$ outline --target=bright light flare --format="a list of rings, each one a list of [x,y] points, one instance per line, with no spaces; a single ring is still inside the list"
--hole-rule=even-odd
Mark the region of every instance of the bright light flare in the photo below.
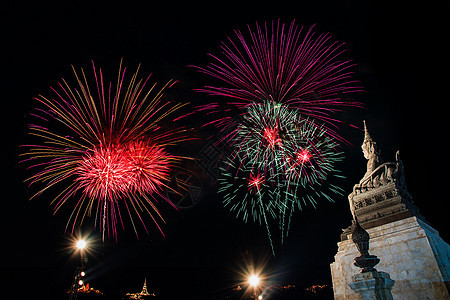
[[[259,285],[260,281],[260,279],[258,275],[254,274],[252,274],[249,278],[249,284],[253,287],[257,287]]]
[[[86,241],[84,240],[79,240],[78,242],[77,240],[76,246],[78,249],[83,250],[87,245]]]
[[[258,257],[254,257],[253,253],[246,251],[242,253],[242,261],[236,261],[236,265],[231,270],[235,272],[235,286],[239,286],[239,290],[243,291],[242,299],[255,299],[259,295],[264,295],[268,283],[276,281],[279,276],[272,267],[269,266],[272,256],[268,248],[265,249],[259,248],[256,254]]]

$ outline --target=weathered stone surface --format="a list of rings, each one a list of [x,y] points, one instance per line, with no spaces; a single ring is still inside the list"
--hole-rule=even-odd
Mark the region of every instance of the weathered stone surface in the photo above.
[[[370,253],[376,256],[381,260],[376,269],[388,273],[395,282],[392,292],[393,299],[450,299],[450,247],[425,220],[413,203],[411,195],[407,191],[404,168],[398,151],[394,162],[384,162],[380,155],[377,145],[370,135],[364,122],[365,135],[362,147],[364,156],[367,160],[367,171],[359,183],[355,185],[348,198],[352,214],[370,235]],[[352,276],[360,271],[353,265],[353,261],[359,254],[355,245],[351,240],[351,226],[343,230],[334,262],[331,267],[335,299],[358,299],[357,294],[347,285],[352,282]]]
[[[415,216],[366,230],[371,237],[370,250],[371,254],[378,256],[380,262],[377,266],[378,270],[386,272],[390,274],[391,279],[395,280],[395,284],[392,290],[393,299],[450,299],[450,295],[446,286],[449,281],[450,275],[448,267],[450,263],[449,259],[450,246],[442,240],[437,231]],[[338,252],[335,257],[335,262],[331,266],[335,299],[358,299],[358,295],[347,285],[353,281],[352,275],[359,273],[359,269],[353,265],[353,260],[359,253],[350,235],[347,239],[338,243]]]
[[[358,294],[358,298],[364,300],[370,300],[374,299],[381,300],[389,300],[393,299],[391,292],[391,290],[395,282],[395,281],[391,279],[388,273],[375,271],[360,273],[351,277],[353,281],[349,284],[350,288]]]

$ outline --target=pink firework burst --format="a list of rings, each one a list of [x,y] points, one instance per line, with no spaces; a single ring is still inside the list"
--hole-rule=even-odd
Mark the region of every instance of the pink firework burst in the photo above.
[[[222,115],[212,122],[218,127],[231,126],[235,124],[228,116],[224,118],[222,113],[229,111],[230,107],[236,107],[242,114],[249,105],[269,101],[297,109],[299,113],[305,117],[311,117],[329,125],[329,134],[340,138],[335,131],[337,124],[342,122],[333,116],[345,107],[353,106],[360,107],[360,103],[351,99],[351,95],[363,90],[359,82],[354,79],[354,64],[351,59],[346,58],[344,43],[335,41],[329,33],[316,33],[313,26],[306,28],[297,26],[293,20],[288,26],[278,20],[270,23],[257,24],[253,27],[248,25],[247,35],[239,30],[235,30],[235,36],[231,36],[221,43],[219,54],[209,54],[213,61],[204,67],[193,66],[201,72],[218,79],[221,84],[205,86],[197,90],[211,95],[224,96],[229,99],[225,105],[209,104],[207,108],[218,112]]]
[[[72,234],[76,224],[81,224],[86,217],[96,214],[96,224],[101,222],[101,230],[104,238],[106,233],[111,234],[117,238],[117,225],[124,227],[122,212],[127,212],[137,236],[137,229],[134,219],[138,219],[147,232],[143,213],[148,214],[162,233],[159,222],[164,220],[155,204],[157,198],[162,198],[173,205],[161,192],[170,180],[170,174],[183,158],[170,154],[170,148],[190,139],[184,130],[176,121],[184,116],[175,113],[186,104],[169,101],[164,97],[163,91],[175,84],[172,80],[159,89],[156,84],[148,85],[149,77],[138,79],[139,68],[130,78],[126,78],[126,68],[122,68],[121,61],[115,85],[105,81],[102,71],[92,63],[93,75],[90,79],[82,68],[80,73],[73,68],[76,83],[72,86],[63,78],[56,88],[50,87],[54,94],[50,97],[40,96],[33,98],[39,103],[30,115],[33,120],[29,125],[29,134],[38,139],[35,144],[25,146],[28,150],[23,161],[32,163],[28,168],[35,171],[28,179],[30,185],[43,184],[39,191],[30,198],[37,196],[48,190],[55,189],[57,193],[52,202],[55,214],[61,207],[72,205],[72,212],[67,225],[72,224]]]

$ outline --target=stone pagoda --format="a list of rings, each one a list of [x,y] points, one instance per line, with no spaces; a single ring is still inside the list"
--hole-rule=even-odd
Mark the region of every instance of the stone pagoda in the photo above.
[[[364,156],[367,160],[367,170],[360,182],[354,186],[352,191],[348,197],[351,211],[354,219],[369,233],[371,242],[371,253],[377,256],[380,261],[376,269],[389,273],[395,284],[392,289],[392,299],[450,299],[450,246],[440,237],[438,232],[428,224],[423,216],[419,212],[407,190],[403,165],[398,150],[394,162],[384,162],[381,157],[376,143],[370,135],[364,122],[365,135],[362,149]],[[351,238],[352,225],[342,231],[335,260],[331,265],[334,295],[335,299],[358,299],[358,295],[349,286],[354,275],[360,271],[353,263],[354,259],[359,253]]]

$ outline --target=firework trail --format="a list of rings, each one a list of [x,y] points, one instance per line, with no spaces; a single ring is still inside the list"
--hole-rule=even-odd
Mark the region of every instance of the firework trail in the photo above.
[[[184,104],[164,100],[163,91],[171,86],[176,82],[170,81],[162,87],[149,83],[150,76],[138,79],[139,66],[129,79],[126,75],[126,68],[122,68],[121,60],[117,79],[114,84],[105,80],[101,69],[97,69],[92,61],[92,75],[89,79],[82,67],[78,72],[72,67],[76,83],[72,86],[64,79],[51,89],[53,93],[51,97],[40,95],[33,99],[38,103],[30,115],[33,121],[29,125],[29,134],[37,140],[34,144],[26,145],[23,163],[29,163],[28,169],[35,172],[27,180],[32,185],[41,185],[39,191],[33,195],[31,199],[48,190],[54,190],[57,194],[51,202],[55,214],[64,206],[72,206],[72,211],[65,230],[72,224],[72,234],[76,224],[82,224],[86,217],[95,214],[95,224],[99,224],[104,239],[106,233],[117,238],[117,228],[120,224],[124,229],[123,212],[127,214],[137,235],[135,220],[139,220],[148,233],[143,214],[148,214],[162,233],[160,225],[164,220],[155,204],[161,198],[170,203],[160,192],[170,180],[170,173],[184,158],[170,154],[169,148],[190,139],[183,128],[166,127],[166,123],[174,122],[174,115]]]
[[[222,176],[218,179],[219,187],[218,192],[223,194],[223,203],[237,219],[240,219],[246,223],[250,220],[261,225],[265,226],[273,253],[272,229],[270,227],[270,221],[276,220],[279,207],[277,207],[279,204],[273,194],[272,183],[268,181],[260,171],[256,169],[252,169],[249,163],[243,160],[241,164],[239,159],[235,159],[227,158],[221,170]]]

